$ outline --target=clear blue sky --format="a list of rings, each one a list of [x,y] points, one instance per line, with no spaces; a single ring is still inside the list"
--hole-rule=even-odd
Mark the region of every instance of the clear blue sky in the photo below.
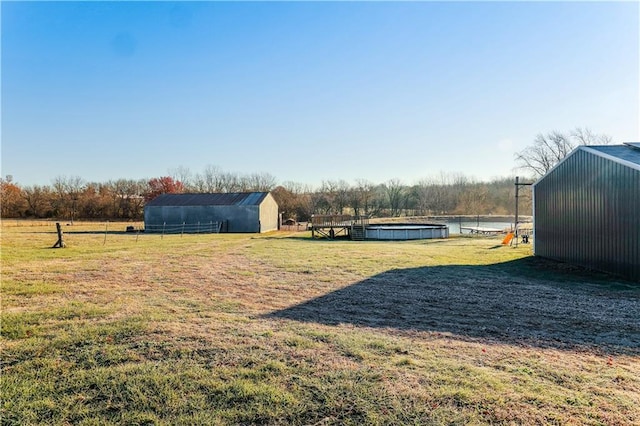
[[[513,175],[513,154],[532,142],[536,134],[553,130],[568,131],[578,126],[611,135],[616,143],[640,140],[640,39],[638,2],[611,3],[539,2],[350,2],[167,3],[163,2],[2,2],[2,172],[21,184],[49,184],[55,176],[79,176],[88,181],[162,176],[180,165],[200,173],[208,163],[236,173],[269,172],[279,180],[315,184],[325,180],[365,178],[379,184],[395,177],[407,183],[443,172],[458,172],[481,179]]]

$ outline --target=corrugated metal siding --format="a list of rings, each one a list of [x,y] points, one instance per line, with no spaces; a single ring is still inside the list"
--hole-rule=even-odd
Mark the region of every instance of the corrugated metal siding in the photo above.
[[[266,196],[269,193],[261,192],[257,192],[255,193],[249,193],[244,199],[236,201],[236,205],[259,205]]]
[[[158,232],[166,226],[205,224],[213,222],[226,222],[226,232],[247,232],[254,233],[277,229],[278,211],[278,206],[273,197],[267,192],[257,192],[253,193],[205,194],[163,194],[144,206],[145,227],[150,230],[154,229]]]
[[[568,262],[621,275],[634,280],[640,280],[640,171],[590,153],[579,149],[534,185],[534,198],[535,255]]]
[[[251,205],[243,206],[228,206],[224,205],[208,206],[189,205],[187,206],[145,206],[144,210],[145,228],[161,230],[163,225],[174,226],[183,224],[192,225],[199,223],[205,224],[212,222],[225,222],[227,232],[244,232],[255,233],[260,232],[260,207]]]
[[[146,203],[146,206],[188,206],[225,205],[229,206],[238,205],[251,205],[258,206],[269,192],[249,192],[247,193],[204,193],[168,194],[162,194],[150,201]]]

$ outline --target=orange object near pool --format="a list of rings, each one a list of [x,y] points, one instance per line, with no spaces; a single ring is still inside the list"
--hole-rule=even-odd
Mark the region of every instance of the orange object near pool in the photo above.
[[[514,234],[513,232],[509,232],[505,237],[502,242],[502,245],[505,245],[510,243],[514,236]]]

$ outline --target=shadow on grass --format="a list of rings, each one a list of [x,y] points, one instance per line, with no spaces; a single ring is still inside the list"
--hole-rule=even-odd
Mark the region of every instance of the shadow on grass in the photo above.
[[[615,279],[539,258],[530,257],[522,259],[488,266],[466,266],[456,265],[390,270],[338,290],[267,315],[268,318],[280,318],[331,325],[350,324],[368,327],[450,333],[466,340],[478,340],[571,350],[593,350],[611,353],[640,353],[640,285]]]

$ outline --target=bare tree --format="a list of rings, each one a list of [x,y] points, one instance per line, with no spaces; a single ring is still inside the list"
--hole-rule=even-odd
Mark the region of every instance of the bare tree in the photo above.
[[[389,209],[390,207],[390,216],[395,217],[400,216],[403,206],[405,199],[405,189],[403,183],[398,179],[391,179],[384,184],[384,187],[387,198]]]
[[[38,218],[43,217],[51,207],[50,204],[51,192],[49,187],[45,186],[34,185],[23,188],[22,192],[22,196],[25,200],[28,206],[28,214]]]
[[[205,182],[207,186],[209,192],[221,192],[223,188],[223,172],[221,168],[217,166],[211,165],[206,165],[204,172]]]
[[[318,202],[313,203],[321,210],[325,213],[322,214],[336,214],[337,212],[335,201],[337,191],[338,183],[335,181],[329,180],[327,181],[322,181],[318,196],[314,199]]]
[[[252,191],[263,192],[268,192],[275,188],[276,184],[276,178],[272,175],[263,171],[262,173],[254,173],[250,174],[247,178],[248,182],[248,190]]]
[[[545,174],[575,148],[574,142],[566,135],[556,131],[553,131],[546,134],[538,134],[534,140],[533,144],[516,154],[516,160],[520,165],[521,168],[531,171],[537,178]]]
[[[439,214],[445,211],[446,197],[448,191],[445,183],[435,178],[426,178],[419,181],[414,187],[412,191],[416,202],[415,206],[419,214],[424,215]]]
[[[604,134],[597,134],[593,133],[590,129],[578,127],[571,132],[571,136],[578,145],[608,145],[612,143],[612,137],[608,135]]]
[[[168,170],[168,175],[175,181],[183,182],[182,183],[184,187],[187,192],[191,191],[193,188],[193,181],[192,183],[193,178],[192,174],[189,168],[181,165],[177,167]]]
[[[488,189],[486,184],[482,183],[474,183],[466,186],[466,187],[459,196],[458,212],[462,214],[481,214],[489,210],[486,204],[488,196]]]
[[[338,214],[344,214],[344,209],[348,206],[349,202],[350,184],[344,180],[340,180],[335,183],[335,193],[334,200],[335,208]]]
[[[355,215],[368,215],[371,213],[372,201],[374,194],[375,185],[371,182],[364,179],[357,179],[355,185],[350,192],[350,205],[353,210]]]
[[[112,217],[121,218],[139,218],[142,212],[141,206],[144,201],[143,194],[147,185],[146,180],[139,181],[127,179],[119,179],[115,181],[111,181],[106,184],[109,194],[111,202]]]
[[[313,188],[308,185],[292,181],[286,181],[281,184],[286,189],[296,195],[308,194],[313,192]]]
[[[53,187],[56,194],[56,206],[60,215],[69,217],[72,225],[77,211],[77,204],[79,196],[86,184],[84,180],[78,176],[73,176],[69,177],[65,176],[59,176],[53,179]]]
[[[435,215],[451,213],[459,207],[461,199],[464,195],[474,183],[468,177],[461,173],[447,173],[442,172],[438,175],[420,180],[411,189],[413,208],[420,214]]]
[[[220,174],[220,192],[232,193],[241,191],[244,184],[241,178],[238,174],[231,172],[224,172]]]
[[[609,144],[613,140],[610,136],[603,134],[596,134],[586,128],[579,128],[579,127],[567,134],[556,131],[552,131],[546,134],[538,134],[535,138],[533,144],[527,147],[520,152],[515,154],[516,161],[519,163],[519,168],[532,172],[536,178],[543,176],[552,168],[562,160],[574,149],[579,145]]]
[[[330,201],[327,196],[326,192],[320,190],[313,192],[310,196],[309,201],[310,211],[314,214],[319,214],[326,215],[331,214],[332,210],[332,205]]]
[[[228,192],[244,192],[249,191],[268,192],[272,190],[276,187],[277,179],[272,175],[265,172],[242,175],[230,172],[225,172],[217,166],[207,165],[202,173],[198,173],[190,180],[191,182],[189,189],[195,192],[211,193]]]

